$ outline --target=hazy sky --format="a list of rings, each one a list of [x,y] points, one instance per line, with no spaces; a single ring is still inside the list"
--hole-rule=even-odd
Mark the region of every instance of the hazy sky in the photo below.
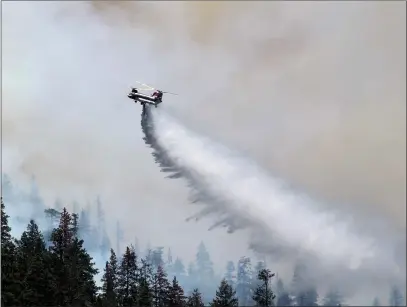
[[[229,2],[6,2],[2,4],[3,40],[3,95],[2,99],[3,143],[3,171],[24,181],[34,172],[47,200],[52,201],[57,195],[69,202],[75,198],[85,200],[101,193],[110,217],[121,219],[126,229],[126,240],[133,240],[133,234],[154,244],[173,245],[175,252],[192,258],[200,237],[207,242],[216,261],[244,254],[246,233],[230,235],[221,230],[205,232],[211,221],[185,224],[184,219],[198,210],[187,202],[187,190],[182,181],[165,181],[141,139],[139,108],[125,96],[136,79],[181,95],[165,97],[166,109],[188,127],[252,157],[266,169],[287,180],[332,207],[353,213],[358,220],[380,215],[404,231],[406,209],[406,14],[404,2]]]

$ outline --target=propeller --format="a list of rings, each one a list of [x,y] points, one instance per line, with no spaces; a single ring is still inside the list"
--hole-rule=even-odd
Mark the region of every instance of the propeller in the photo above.
[[[178,94],[166,91],[162,91],[162,93],[166,93],[174,95],[178,95]]]
[[[142,89],[148,91],[155,90],[156,90],[156,89],[146,84],[142,83],[138,81],[134,81],[137,83],[146,87],[148,88],[146,89]],[[174,95],[178,95],[178,94],[166,91],[161,91],[162,93],[166,93]]]
[[[135,81],[135,82],[148,88],[148,90],[154,90],[154,88],[146,84],[142,83],[138,81]]]

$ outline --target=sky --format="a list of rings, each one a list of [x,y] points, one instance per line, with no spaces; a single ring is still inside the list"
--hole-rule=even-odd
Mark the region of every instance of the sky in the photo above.
[[[247,253],[248,233],[242,231],[230,236],[222,230],[207,231],[211,221],[185,222],[186,218],[198,210],[187,201],[188,190],[183,181],[166,180],[155,164],[142,139],[138,106],[131,103],[125,95],[137,80],[179,94],[165,97],[164,109],[188,128],[238,151],[257,162],[263,168],[317,199],[327,208],[351,214],[360,224],[378,217],[392,225],[397,233],[405,233],[406,195],[406,59],[406,17],[404,2],[183,2],[8,2],[2,3],[2,169],[23,183],[34,173],[46,200],[52,202],[58,196],[68,203],[75,199],[84,202],[101,193],[109,218],[122,220],[129,242],[137,235],[143,244],[172,245],[174,252],[191,259],[200,240],[206,241],[217,265]]]

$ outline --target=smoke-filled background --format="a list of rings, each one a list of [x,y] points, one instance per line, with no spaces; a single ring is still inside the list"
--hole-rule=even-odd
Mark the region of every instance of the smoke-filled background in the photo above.
[[[222,268],[226,260],[250,253],[247,249],[253,235],[248,229],[229,234],[221,229],[206,231],[213,223],[211,216],[198,223],[184,221],[200,209],[188,203],[189,191],[184,181],[166,180],[155,164],[143,141],[140,126],[140,108],[126,97],[128,90],[138,80],[181,95],[165,96],[161,110],[171,114],[182,127],[240,152],[258,163],[259,168],[280,178],[319,202],[321,211],[333,210],[340,216],[352,217],[357,232],[366,235],[374,225],[380,225],[380,236],[390,247],[389,255],[405,251],[406,177],[406,96],[405,91],[406,17],[404,2],[337,3],[333,2],[81,2],[70,3],[42,2],[7,2],[2,7],[2,83],[2,170],[24,187],[34,173],[46,203],[52,203],[57,196],[67,203],[77,200],[85,202],[100,193],[110,220],[119,219],[124,227],[125,240],[132,241],[136,235],[143,244],[167,245],[187,259],[192,259],[199,240],[205,240],[217,268]],[[368,299],[379,290],[362,286],[367,279],[373,280],[370,272],[358,271],[358,277],[347,281],[348,288],[359,289]],[[274,271],[288,274],[293,258],[272,265]],[[393,272],[383,277],[373,276],[377,289],[394,277]],[[114,237],[114,222],[107,231]]]

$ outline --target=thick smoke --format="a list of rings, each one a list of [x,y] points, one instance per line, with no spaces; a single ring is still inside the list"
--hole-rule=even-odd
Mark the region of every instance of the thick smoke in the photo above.
[[[64,201],[93,199],[99,192],[105,201],[109,218],[122,220],[127,240],[132,243],[134,234],[143,234],[140,244],[145,246],[147,238],[161,246],[173,241],[173,251],[192,260],[198,240],[205,240],[219,268],[227,260],[245,253],[245,232],[230,236],[221,230],[212,235],[206,231],[213,219],[196,223],[184,223],[185,217],[196,214],[196,207],[186,205],[187,192],[180,181],[163,179],[146,150],[139,127],[138,107],[131,104],[125,95],[135,79],[180,94],[176,97],[166,97],[164,107],[169,109],[189,128],[251,156],[261,167],[301,188],[314,198],[321,200],[321,209],[348,212],[363,231],[382,238],[405,232],[406,176],[406,132],[405,59],[406,49],[405,2],[243,2],[221,1],[145,2],[6,2],[2,4],[2,168],[21,183],[35,174],[47,204],[53,203],[57,195]],[[256,236],[256,242],[268,240],[267,236]],[[357,284],[357,278],[345,283],[351,287]],[[377,229],[366,224],[384,225]]]

